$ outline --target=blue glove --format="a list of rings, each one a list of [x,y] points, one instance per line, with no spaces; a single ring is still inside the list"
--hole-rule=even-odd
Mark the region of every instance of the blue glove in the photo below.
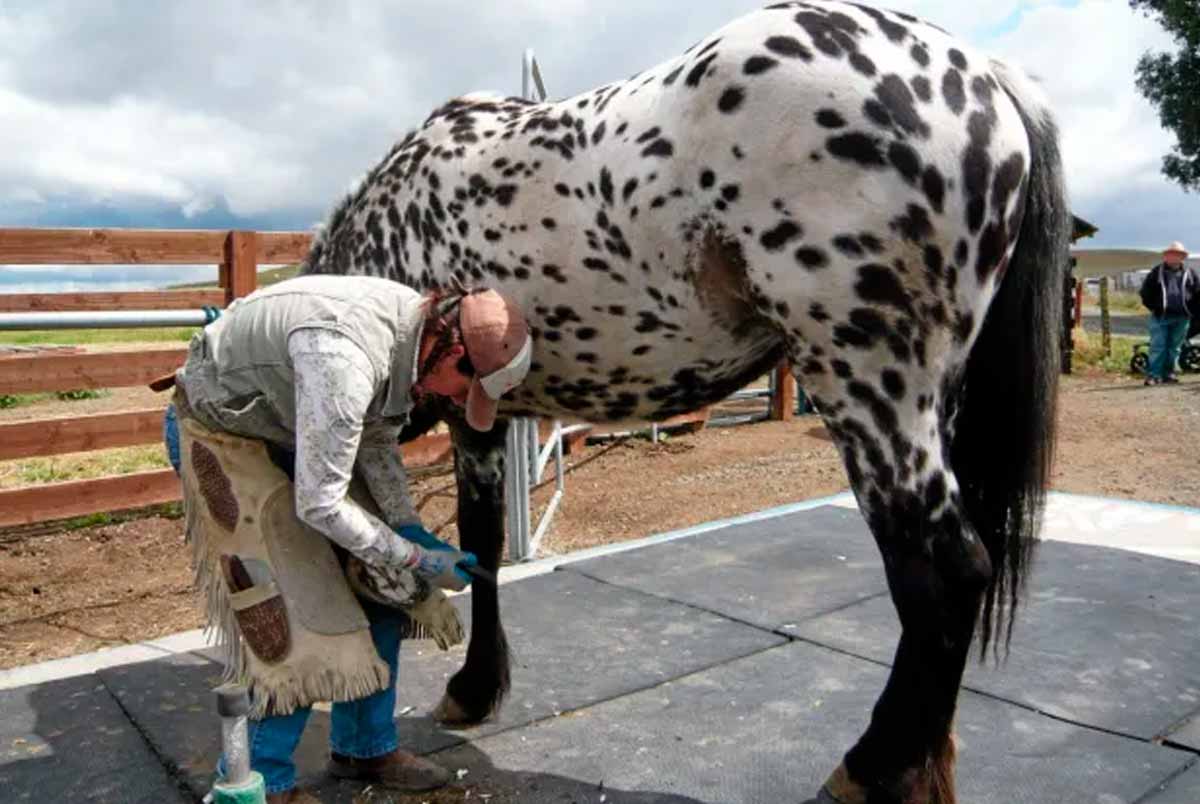
[[[449,584],[450,588],[460,590],[471,584],[474,577],[460,567],[478,565],[478,558],[472,553],[458,550],[446,542],[440,539],[420,525],[414,524],[406,524],[394,530],[399,536],[430,552],[452,552],[462,557],[454,564],[453,573],[463,585]],[[439,561],[431,555],[428,560],[423,558],[420,565],[426,575],[435,579],[443,574],[445,562]]]

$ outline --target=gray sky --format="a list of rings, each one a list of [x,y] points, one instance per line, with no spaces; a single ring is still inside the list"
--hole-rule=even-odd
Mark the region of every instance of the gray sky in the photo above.
[[[522,49],[534,47],[552,96],[563,97],[644,69],[676,54],[736,15],[763,3],[732,0],[509,0],[502,4],[448,0],[232,2],[0,0],[0,225],[142,226],[306,228],[319,221],[343,191],[384,154],[389,144],[449,97],[478,89],[518,93]],[[1160,177],[1159,162],[1172,141],[1134,87],[1133,66],[1142,49],[1169,47],[1165,34],[1121,0],[893,0],[885,5],[926,17],[995,55],[1010,59],[1042,79],[1061,119],[1074,211],[1101,227],[1101,235],[1085,245],[1159,248],[1171,240],[1200,243],[1200,195],[1186,195]]]

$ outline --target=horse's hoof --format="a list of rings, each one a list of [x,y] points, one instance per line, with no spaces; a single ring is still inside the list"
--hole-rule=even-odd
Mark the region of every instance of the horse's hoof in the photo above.
[[[479,724],[480,719],[474,718],[453,698],[448,694],[444,693],[439,703],[432,712],[433,718],[442,725],[462,727]]]

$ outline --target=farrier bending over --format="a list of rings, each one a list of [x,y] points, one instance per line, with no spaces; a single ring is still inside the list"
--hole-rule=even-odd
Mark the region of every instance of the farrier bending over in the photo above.
[[[293,755],[314,702],[333,700],[330,772],[404,791],[432,790],[450,781],[447,770],[399,749],[393,717],[399,642],[404,635],[429,635],[444,647],[463,638],[457,613],[441,589],[464,590],[477,558],[439,540],[425,529],[412,503],[396,440],[419,394],[443,395],[464,408],[468,425],[482,431],[493,427],[499,398],[523,382],[531,362],[531,341],[521,311],[495,291],[427,295],[380,278],[312,275],[287,280],[235,301],[222,317],[193,338],[185,366],[177,373],[174,409],[168,416],[168,446],[183,483],[188,538],[193,542],[197,577],[207,594],[209,623],[220,628],[227,648],[227,676],[251,686],[251,768],[263,774],[272,803],[317,801],[296,788]]]

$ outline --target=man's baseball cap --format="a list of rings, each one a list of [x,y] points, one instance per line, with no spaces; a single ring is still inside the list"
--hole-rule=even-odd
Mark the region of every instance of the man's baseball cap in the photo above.
[[[462,299],[459,316],[464,345],[475,371],[466,402],[466,417],[469,425],[478,431],[489,431],[494,424],[500,398],[520,385],[528,374],[532,353],[532,343],[525,320],[520,310],[513,302],[493,289],[469,294]]]

